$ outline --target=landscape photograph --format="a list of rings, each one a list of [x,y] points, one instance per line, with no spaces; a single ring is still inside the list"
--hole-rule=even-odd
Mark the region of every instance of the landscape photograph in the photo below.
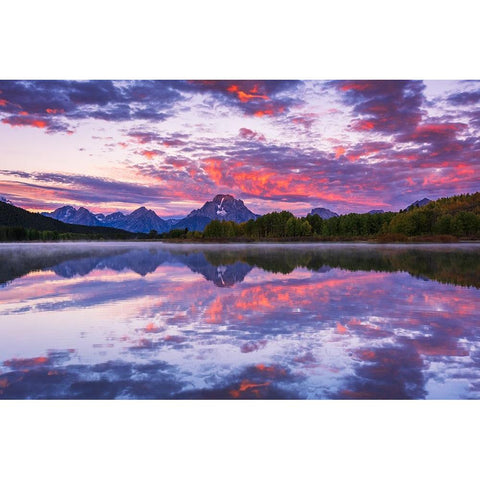
[[[196,80],[0,80],[0,399],[259,400],[361,400],[480,399],[480,80]]]
[[[478,57],[478,16],[472,0],[391,3],[378,0],[331,2],[191,1],[161,2],[25,1],[2,4],[0,87],[0,446],[5,479],[122,479],[162,477],[174,479],[388,479],[432,478],[436,480],[476,477],[480,391],[480,75]]]

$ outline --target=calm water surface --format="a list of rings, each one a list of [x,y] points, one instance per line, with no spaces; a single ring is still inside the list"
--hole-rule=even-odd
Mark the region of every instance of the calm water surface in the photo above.
[[[9,244],[0,246],[0,398],[96,398],[220,399],[267,398],[333,399],[394,398],[480,398],[480,245],[436,246],[310,245],[165,245],[157,243],[78,243],[74,244]]]

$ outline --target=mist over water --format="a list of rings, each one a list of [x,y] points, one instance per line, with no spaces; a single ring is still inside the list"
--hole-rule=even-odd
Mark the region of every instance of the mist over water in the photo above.
[[[480,245],[260,244],[239,245],[134,243],[104,243],[38,244],[0,245],[0,398],[297,398],[301,399],[344,398],[480,398]]]

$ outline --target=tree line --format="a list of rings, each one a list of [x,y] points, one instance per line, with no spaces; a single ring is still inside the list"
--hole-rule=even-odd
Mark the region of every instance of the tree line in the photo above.
[[[32,241],[56,241],[79,240],[101,240],[105,239],[105,236],[100,234],[84,234],[68,232],[62,232],[46,230],[39,230],[31,228],[27,228],[18,226],[0,226],[0,242]],[[122,239],[123,237],[119,235],[118,239]]]
[[[406,211],[368,214],[360,214],[352,213],[324,220],[319,215],[309,215],[299,218],[287,211],[268,213],[256,219],[239,224],[232,221],[211,220],[203,232],[190,232],[186,229],[177,229],[159,236],[163,238],[192,239],[242,239],[251,240],[274,239],[301,239],[306,238],[331,240],[340,239],[371,238],[401,240],[409,237],[440,236],[478,238],[480,234],[480,192],[473,194],[466,194],[437,200],[422,207],[414,207]]]
[[[307,247],[299,249],[267,249],[251,246],[240,250],[223,249],[212,251],[207,250],[204,254],[209,263],[215,266],[230,265],[240,262],[271,272],[287,274],[299,267],[307,268],[312,271],[320,271],[326,266],[354,271],[382,271],[389,272],[406,271],[412,275],[421,278],[426,277],[440,282],[466,286],[480,287],[480,254],[477,249],[471,250],[443,250],[430,249],[426,250],[418,249],[413,246],[407,249],[364,249],[360,250],[346,246],[319,250]]]

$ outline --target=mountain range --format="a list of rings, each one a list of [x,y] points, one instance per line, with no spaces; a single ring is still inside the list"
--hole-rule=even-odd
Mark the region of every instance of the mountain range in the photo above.
[[[232,221],[239,223],[254,219],[259,216],[250,211],[241,200],[236,199],[232,196],[227,194],[219,194],[214,197],[212,201],[208,201],[199,209],[194,210],[183,219],[173,219],[165,220],[160,217],[152,210],[142,207],[126,215],[120,212],[116,212],[108,215],[100,214],[95,214],[83,207],[76,209],[70,205],[59,208],[52,212],[42,212],[42,215],[67,223],[90,226],[103,226],[115,228],[137,233],[149,233],[152,229],[160,233],[167,232],[173,229],[183,229],[203,231],[207,224],[214,219]]]
[[[233,221],[239,223],[260,217],[247,208],[242,200],[236,199],[230,194],[218,194],[211,201],[207,201],[201,208],[193,210],[186,217],[179,219],[175,218],[163,219],[154,212],[143,206],[128,214],[117,212],[109,214],[96,214],[83,207],[63,206],[51,212],[42,212],[41,216],[50,218],[67,224],[94,227],[105,227],[135,233],[148,233],[153,230],[162,233],[175,229],[187,229],[191,231],[203,231],[210,221],[215,220]],[[323,207],[311,209],[310,215],[318,214],[323,220],[339,216],[339,214]],[[406,210],[419,206],[425,205],[431,201],[426,197],[409,205]],[[0,197],[0,202],[13,207],[11,202],[4,197]],[[366,213],[372,214],[383,213],[383,210],[372,210]],[[49,229],[55,229],[54,225],[50,225]]]
[[[38,213],[33,213],[21,208],[15,206],[0,199],[0,227],[22,227],[25,229],[32,229],[40,231],[44,231],[62,233],[69,233],[79,235],[96,235],[103,238],[118,239],[126,239],[135,238],[139,235],[119,229],[103,226],[90,226],[78,224],[69,224],[56,219],[47,217]]]
[[[160,218],[155,212],[144,207],[140,207],[127,216],[119,211],[108,215],[100,214],[95,214],[83,207],[78,208],[78,210],[71,206],[64,206],[52,212],[42,212],[42,215],[61,221],[65,223],[92,226],[103,226],[125,230],[130,232],[141,233],[147,233],[155,229],[159,234],[170,230],[169,225],[166,221]]]

